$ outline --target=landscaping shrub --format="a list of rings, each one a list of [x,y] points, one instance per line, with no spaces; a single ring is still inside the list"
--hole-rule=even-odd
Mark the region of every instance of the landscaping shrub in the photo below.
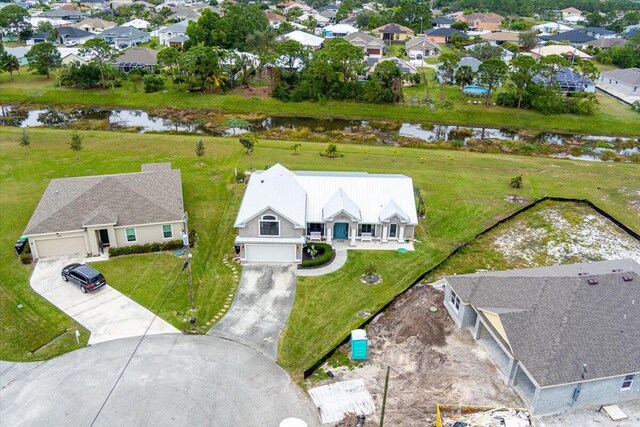
[[[113,247],[109,248],[109,253],[110,257],[122,256],[123,255],[139,254],[155,252],[166,250],[166,251],[179,249],[183,248],[183,242],[180,240],[175,240],[164,243],[149,243],[141,245],[132,245],[120,247]]]
[[[144,92],[149,93],[156,92],[160,90],[164,87],[164,80],[162,77],[154,75],[148,75],[144,77]]]
[[[314,259],[306,259],[302,261],[301,266],[303,268],[308,268],[317,267],[321,266],[330,262],[333,257],[333,248],[329,244],[323,243],[310,243],[310,245],[313,245],[318,252],[318,253]],[[306,246],[302,249],[306,252]]]
[[[30,253],[27,253],[27,250],[20,255],[20,260],[22,264],[31,264],[32,261],[32,257]]]

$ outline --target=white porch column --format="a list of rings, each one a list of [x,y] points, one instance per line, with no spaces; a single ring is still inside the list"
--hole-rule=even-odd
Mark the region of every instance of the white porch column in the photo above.
[[[329,244],[331,244],[332,238],[332,229],[331,227],[327,227],[326,230],[326,242]]]
[[[386,243],[388,240],[388,226],[383,224],[382,228],[382,232],[381,239],[383,243]]]
[[[355,246],[356,244],[356,238],[357,232],[356,228],[352,228],[351,233],[351,237],[350,244],[351,246]]]
[[[401,226],[399,232],[398,238],[398,242],[402,242],[404,239],[404,234],[405,226]]]

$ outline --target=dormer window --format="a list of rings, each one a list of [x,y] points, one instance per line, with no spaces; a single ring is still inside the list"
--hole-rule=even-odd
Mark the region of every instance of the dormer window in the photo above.
[[[261,220],[259,224],[259,232],[260,236],[279,236],[279,222],[276,216],[272,215],[264,215]]]

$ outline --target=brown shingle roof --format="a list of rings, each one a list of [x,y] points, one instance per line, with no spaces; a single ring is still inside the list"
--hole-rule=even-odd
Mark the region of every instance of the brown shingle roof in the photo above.
[[[83,229],[84,225],[114,223],[119,226],[175,221],[181,220],[184,213],[180,170],[172,169],[160,169],[158,170],[144,170],[138,173],[53,179],[49,184],[25,230],[26,235],[42,234]]]

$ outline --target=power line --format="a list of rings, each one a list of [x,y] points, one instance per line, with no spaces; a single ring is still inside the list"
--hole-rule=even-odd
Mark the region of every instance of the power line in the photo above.
[[[179,271],[169,289],[165,295],[144,333],[141,337],[133,351],[108,394],[104,400],[96,415],[90,425],[90,427],[94,425],[119,382],[123,376],[129,365],[139,348],[151,327],[158,316],[160,310],[177,282],[180,275],[184,270],[184,268]],[[168,281],[171,273],[180,262],[179,260],[174,266],[157,295],[152,304],[151,307],[155,302]]]

